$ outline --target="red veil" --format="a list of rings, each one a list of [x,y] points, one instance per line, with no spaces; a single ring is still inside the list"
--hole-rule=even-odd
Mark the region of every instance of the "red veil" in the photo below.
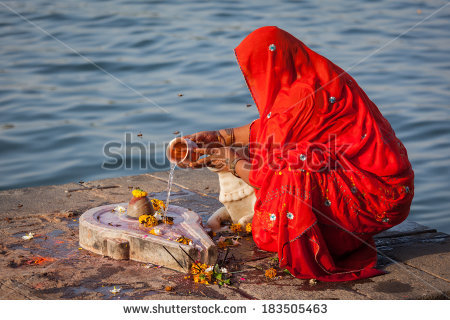
[[[252,165],[249,181],[256,189],[257,198],[252,228],[254,241],[263,250],[278,252],[280,268],[286,268],[298,278],[313,278],[325,281],[345,281],[373,276],[383,272],[374,268],[376,264],[376,253],[372,236],[401,222],[407,217],[413,196],[413,183],[414,175],[404,147],[385,118],[352,77],[330,61],[310,49],[300,41],[288,33],[276,27],[263,27],[253,32],[244,39],[234,51],[261,117],[252,123],[250,133],[250,150]]]

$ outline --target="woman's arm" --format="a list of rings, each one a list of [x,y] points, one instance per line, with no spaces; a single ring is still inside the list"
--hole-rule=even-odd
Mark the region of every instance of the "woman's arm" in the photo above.
[[[196,143],[202,148],[208,148],[221,147],[235,145],[240,146],[244,146],[248,145],[249,141],[249,132],[251,123],[241,127],[222,129],[215,131],[203,131],[188,135],[183,137],[189,139]]]
[[[228,147],[221,148],[215,148],[211,149],[201,148],[194,149],[194,151],[202,155],[207,155],[209,156],[200,159],[196,162],[190,164],[190,167],[199,167],[208,166],[216,168],[222,170],[229,171],[236,175],[249,185],[251,185],[249,181],[249,176],[251,168],[251,163],[249,162],[247,157],[244,153],[243,149]],[[233,168],[233,163],[234,165],[234,171]]]
[[[249,185],[251,186],[250,182],[249,181],[249,177],[251,165],[247,160],[243,159],[244,160],[240,160],[236,163],[235,170],[236,174],[245,182]]]
[[[220,142],[222,142],[224,146],[237,145],[245,146],[248,145],[249,141],[249,137],[250,125],[252,124],[247,124],[245,125],[240,127],[224,129],[218,130],[219,140],[223,140]]]

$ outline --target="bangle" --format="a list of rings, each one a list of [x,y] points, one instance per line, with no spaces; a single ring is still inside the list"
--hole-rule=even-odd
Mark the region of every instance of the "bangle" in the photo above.
[[[225,136],[220,133],[220,130],[217,130],[216,133],[218,142],[225,146],[230,146],[234,144],[235,142],[234,128],[228,128],[226,129],[221,129],[225,131]]]
[[[217,130],[216,133],[217,138],[217,142],[218,142],[223,145],[226,145],[226,143],[225,139],[220,132],[220,130]]]
[[[235,143],[235,139],[234,130],[233,128],[226,128],[228,129],[224,129],[227,135],[227,140],[228,140],[226,145],[230,145],[230,146],[234,144]]]
[[[236,173],[236,167],[237,163],[241,160],[246,160],[242,158],[238,158],[238,157],[234,159],[231,163],[229,167],[231,173],[235,176],[239,178],[241,177]]]

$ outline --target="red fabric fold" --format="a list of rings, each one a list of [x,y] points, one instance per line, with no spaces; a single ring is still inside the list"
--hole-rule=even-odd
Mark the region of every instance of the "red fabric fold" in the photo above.
[[[375,269],[376,253],[372,236],[401,222],[407,217],[414,192],[413,180],[414,174],[408,159],[406,150],[376,106],[367,96],[352,77],[330,61],[316,53],[290,34],[276,27],[264,27],[253,32],[243,40],[235,50],[237,59],[260,114],[260,118],[254,121],[251,127],[249,148],[252,161],[252,169],[249,177],[251,184],[257,188],[253,232],[254,240],[260,248],[278,253],[281,267],[285,267],[298,278],[314,278],[326,281],[342,281],[365,278],[381,273]]]

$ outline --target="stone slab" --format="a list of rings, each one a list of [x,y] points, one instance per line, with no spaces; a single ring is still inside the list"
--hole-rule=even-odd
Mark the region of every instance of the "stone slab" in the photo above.
[[[436,230],[412,221],[405,220],[405,221],[396,226],[393,227],[375,236],[375,238],[389,238],[402,236],[413,235],[423,233],[436,232]]]
[[[396,260],[423,271],[438,278],[442,279],[450,283],[450,237],[438,237],[440,238],[429,239],[431,242],[414,243],[413,245],[399,246],[389,254]]]
[[[286,279],[266,280],[260,280],[263,282],[256,282],[252,280],[239,283],[239,288],[256,299],[271,300],[332,300],[336,299],[355,300],[367,299],[367,297],[353,290],[347,285],[332,285],[324,283],[319,283],[312,285],[307,281],[286,276]]]
[[[173,225],[163,224],[157,227],[163,235],[159,236],[149,234],[147,228],[143,228],[137,220],[129,217],[127,215],[114,212],[114,207],[121,206],[127,209],[128,203],[106,205],[90,209],[80,217],[79,234],[80,244],[84,249],[116,259],[128,259],[146,263],[151,263],[179,271],[188,272],[194,260],[208,265],[215,264],[217,257],[217,249],[214,243],[201,226],[201,218],[194,212],[181,207],[170,205],[166,216],[173,218]],[[191,245],[183,244],[176,241],[181,235],[193,240]]]
[[[356,283],[353,287],[356,291],[370,299],[380,299],[385,300],[390,299],[394,300],[403,299],[448,299],[450,294],[450,284],[425,272],[421,271],[402,263],[395,263],[386,267],[387,274],[371,278],[359,283]]]

